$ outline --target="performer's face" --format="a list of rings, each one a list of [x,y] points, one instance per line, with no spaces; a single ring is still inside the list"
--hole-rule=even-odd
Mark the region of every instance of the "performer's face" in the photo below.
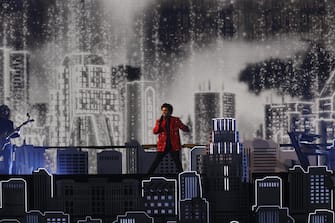
[[[164,106],[161,110],[163,118],[164,117],[169,116],[169,110],[165,107]]]

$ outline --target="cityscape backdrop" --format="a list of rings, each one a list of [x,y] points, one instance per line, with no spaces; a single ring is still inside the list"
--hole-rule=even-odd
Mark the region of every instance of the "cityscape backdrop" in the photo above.
[[[0,220],[19,222],[231,222],[334,222],[334,152],[335,124],[334,120],[335,66],[335,0],[329,0],[119,0],[1,0],[0,8],[0,103],[10,106],[14,123],[18,126],[27,119],[27,112],[36,121],[21,128],[21,137],[15,140],[14,176],[0,175]],[[160,117],[160,105],[166,101],[174,106],[174,114],[193,130],[182,134],[183,149],[181,156],[185,172],[177,175],[173,162],[166,156],[153,177],[145,174],[155,155],[155,149],[144,145],[156,144],[156,136],[151,133],[156,119]],[[0,158],[0,171],[5,167]]]

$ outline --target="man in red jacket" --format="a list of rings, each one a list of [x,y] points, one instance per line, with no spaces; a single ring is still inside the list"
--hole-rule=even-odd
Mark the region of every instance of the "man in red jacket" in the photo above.
[[[173,108],[171,104],[164,103],[161,107],[162,114],[161,118],[157,120],[154,128],[153,129],[153,134],[158,134],[157,151],[157,155],[148,172],[148,174],[152,174],[162,160],[165,155],[169,153],[174,161],[177,168],[178,172],[182,172],[183,171],[181,162],[179,158],[180,156],[181,145],[180,140],[179,129],[180,129],[186,132],[190,132],[188,126],[184,125],[179,118],[172,116]]]

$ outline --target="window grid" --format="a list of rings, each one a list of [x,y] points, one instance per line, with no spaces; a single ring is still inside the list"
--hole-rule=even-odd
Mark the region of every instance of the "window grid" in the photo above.
[[[310,178],[310,203],[313,204],[329,204],[330,200],[329,199],[329,188],[328,190],[325,186],[324,177],[323,175],[311,175]]]

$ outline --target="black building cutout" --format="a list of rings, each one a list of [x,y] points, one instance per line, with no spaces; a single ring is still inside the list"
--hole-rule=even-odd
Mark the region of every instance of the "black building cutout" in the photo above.
[[[12,178],[9,180],[0,182],[1,203],[0,210],[0,214],[1,218],[8,219],[9,219],[13,216],[19,218],[17,219],[22,219],[27,211],[27,183],[24,179],[16,178]]]
[[[70,149],[64,150],[58,149],[57,152],[57,174],[88,174],[88,152],[81,151],[76,149]]]
[[[289,188],[290,199],[289,206],[291,215],[298,221],[308,221],[308,214],[320,209],[325,210],[333,210],[334,201],[333,194],[334,193],[332,177],[334,173],[325,166],[309,166],[306,172],[301,166],[295,166],[289,170],[288,174]]]
[[[33,193],[34,199],[29,209],[34,210],[38,210],[42,212],[44,212],[48,210],[53,210],[52,201],[54,191],[53,190],[53,176],[49,174],[47,170],[42,168],[37,170],[32,173],[33,189]]]
[[[106,175],[106,177],[102,177],[98,175],[81,175],[77,177],[63,178],[59,175],[60,179],[56,179],[54,201],[57,205],[58,209],[70,214],[72,220],[80,220],[84,216],[98,216],[105,222],[109,222],[115,220],[116,216],[126,212],[127,211],[133,211],[142,210],[142,205],[140,190],[140,183],[138,179],[132,179],[122,178],[121,175]]]
[[[207,151],[205,146],[194,146],[190,151],[190,170],[193,171],[197,171],[195,172],[200,173],[202,168],[202,155],[206,155]]]
[[[95,219],[90,216],[85,216],[87,217],[83,220],[78,220],[77,223],[102,223],[102,220],[100,219]]]
[[[117,151],[104,151],[97,154],[97,173],[100,174],[122,174],[122,153]]]
[[[38,223],[42,222],[49,223],[71,223],[69,214],[66,214],[60,211],[48,211],[43,213],[43,214],[39,211],[30,211],[26,214],[25,218],[23,222],[30,223]]]
[[[27,181],[21,178],[12,178],[9,180],[0,182],[1,201],[0,218],[0,222],[20,222],[35,223],[44,222],[51,223],[55,222],[64,223],[70,223],[70,219],[68,214],[64,214],[64,212],[60,211],[47,211],[43,214],[38,210],[28,210]],[[37,198],[33,200],[37,200]]]
[[[179,184],[178,189],[179,187],[179,209],[178,214],[179,218],[179,222],[186,223],[209,223],[209,204],[206,199],[202,197],[202,187],[200,175],[193,171],[188,172],[183,172],[179,174],[178,182]]]
[[[117,219],[112,223],[138,223],[136,222],[145,223],[154,223],[154,219],[152,217],[148,216],[146,212],[142,211],[129,211],[128,213],[127,211],[125,215],[121,215],[117,216]]]
[[[144,209],[146,213],[150,216],[154,218],[155,222],[161,222],[172,221],[176,220],[177,214],[177,183],[175,179],[167,179],[163,177],[150,177],[150,180],[142,180],[142,197],[144,204]]]
[[[294,220],[289,214],[288,208],[282,208],[278,206],[261,206],[256,209],[256,218],[255,222],[258,223],[281,223],[283,222],[288,223],[292,223],[296,222]]]
[[[208,154],[202,156],[202,165],[203,163],[201,174],[203,178],[204,196],[210,204],[210,223],[235,221],[244,222],[248,222],[249,220],[250,205],[249,200],[249,187],[247,181],[247,167],[245,164],[244,159],[243,148],[239,140],[238,132],[236,128],[236,120],[232,118],[216,118],[212,120],[212,139],[209,148]]]
[[[269,176],[262,179],[255,179],[255,204],[253,207],[255,214],[255,219],[254,219],[256,223],[282,223],[280,222],[295,223],[294,219],[289,215],[289,210],[287,207],[283,207],[283,191],[282,178],[275,176]]]
[[[320,209],[319,210],[315,210],[314,212],[309,214],[308,219],[308,223],[320,223],[335,222],[335,219],[334,210],[330,210]]]

